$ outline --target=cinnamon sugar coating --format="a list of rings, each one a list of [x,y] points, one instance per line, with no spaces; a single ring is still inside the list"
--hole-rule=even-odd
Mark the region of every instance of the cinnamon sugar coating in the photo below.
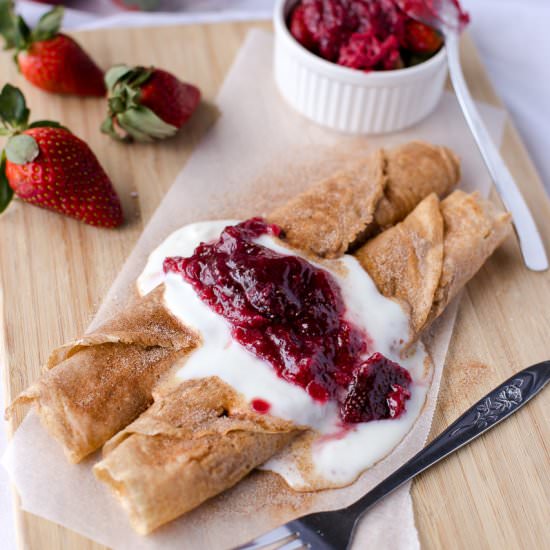
[[[290,423],[272,416],[255,413],[247,404],[242,402],[235,390],[216,377],[191,380],[158,392],[153,405],[135,421],[106,444],[104,448],[104,459],[95,466],[94,473],[116,493],[137,532],[144,534],[190,510],[237,483],[253,469],[287,445],[301,431]]]
[[[482,199],[478,193],[468,194],[457,190],[442,201],[432,194],[419,204],[404,221],[385,231],[369,241],[354,254],[369,274],[382,294],[400,301],[410,313],[413,339],[417,338],[427,325],[442,313],[448,304],[477,272],[486,260],[511,232],[510,216],[497,210],[489,201]]]
[[[42,377],[15,400],[10,409],[21,403],[34,403],[44,426],[63,446],[66,454],[71,462],[78,462],[101,446],[108,439],[131,422],[153,402],[152,390],[161,377],[170,370],[175,361],[198,343],[198,337],[181,324],[163,305],[163,288],[159,288],[144,298],[135,298],[126,311],[104,324],[96,331],[53,351]]]
[[[482,199],[478,192],[467,194],[461,191],[456,191],[440,203],[444,222],[444,256],[441,277],[434,299],[427,323],[429,323],[441,314],[448,304],[477,272],[485,261],[512,232],[511,215],[498,210],[490,201]]]
[[[418,141],[414,141],[390,150],[381,149],[374,152],[364,161],[357,163],[353,169],[333,176],[314,185],[270,214],[267,220],[283,227],[287,242],[296,247],[322,257],[333,258],[343,255],[349,248],[356,248],[369,237],[403,219],[420,201],[432,192],[443,198],[457,184],[460,174],[458,159],[449,149]]]

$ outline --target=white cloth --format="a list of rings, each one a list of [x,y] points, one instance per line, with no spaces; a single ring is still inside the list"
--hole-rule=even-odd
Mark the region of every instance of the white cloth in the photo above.
[[[512,116],[526,144],[546,187],[550,192],[550,155],[546,152],[550,135],[547,124],[550,119],[550,65],[546,62],[550,57],[550,34],[547,29],[550,18],[550,3],[546,0],[461,0],[464,6],[472,16],[470,31],[478,47],[493,84]],[[125,12],[115,7],[110,0],[74,0],[66,13],[65,28],[86,29],[120,26],[156,24],[169,24],[269,18],[274,0],[173,0],[172,4],[180,6],[178,14],[157,13],[151,14]],[[2,549],[9,550],[15,547],[13,529],[14,521],[10,507],[11,497],[5,473],[0,467],[0,532],[2,536]],[[48,6],[28,1],[20,1],[17,8],[29,22],[35,21]],[[4,424],[0,419],[0,456],[6,445]],[[0,390],[0,412],[4,408]]]

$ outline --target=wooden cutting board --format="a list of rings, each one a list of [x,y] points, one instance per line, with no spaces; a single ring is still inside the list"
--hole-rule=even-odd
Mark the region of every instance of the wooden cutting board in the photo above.
[[[118,62],[159,65],[200,86],[206,100],[188,126],[174,139],[154,145],[120,145],[99,134],[98,127],[104,114],[105,100],[66,98],[45,94],[29,86],[13,67],[9,53],[0,54],[1,84],[8,81],[24,90],[34,118],[59,120],[90,144],[114,182],[122,198],[128,222],[120,231],[96,229],[16,201],[0,219],[0,361],[7,402],[37,378],[50,349],[83,332],[155,208],[207,128],[215,121],[214,98],[248,30],[252,27],[270,28],[269,23],[234,23],[148,29],[104,30],[74,34],[104,68]],[[508,421],[415,480],[412,491],[422,548],[547,548],[550,543],[550,458],[550,394],[548,390]],[[437,434],[473,402],[517,370],[550,357],[550,273],[536,274],[524,269],[516,243],[511,237],[468,286],[462,301],[445,368],[431,436]],[[508,120],[502,151],[534,214],[550,252],[550,203],[518,134]],[[18,510],[16,516],[19,547],[34,550],[62,549],[101,550],[101,546],[48,521]],[[500,106],[471,40],[464,38],[463,60],[468,81],[475,98]],[[22,418],[21,412],[10,427],[15,430]]]

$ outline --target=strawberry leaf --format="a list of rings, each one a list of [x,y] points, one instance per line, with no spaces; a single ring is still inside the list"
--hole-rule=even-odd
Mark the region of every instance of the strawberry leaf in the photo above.
[[[133,72],[133,68],[125,65],[117,65],[112,67],[106,72],[104,77],[106,86],[108,90],[113,90],[114,86],[122,79],[126,76]]]
[[[113,121],[113,117],[108,116],[103,122],[100,128],[102,133],[109,135],[116,140],[122,142],[127,142],[131,140],[128,135],[118,133],[116,129]]]
[[[179,128],[165,122],[152,111],[148,108],[143,106],[139,106],[128,109],[124,112],[117,115],[117,120],[119,124],[131,137],[137,141],[151,142],[154,139],[163,139],[175,135]]]
[[[138,128],[134,127],[131,122],[132,115],[127,116],[127,112],[125,112],[116,116],[116,120],[120,128],[126,133],[122,141],[130,142],[132,141],[147,142],[151,142],[154,140]]]
[[[29,46],[30,42],[31,31],[21,16],[17,16],[15,20],[14,31],[14,40],[15,46],[18,52],[25,49]]]
[[[145,83],[153,73],[153,68],[147,68],[140,66],[131,67],[124,65],[115,65],[108,70],[105,76],[105,82],[111,96],[119,92],[120,88],[127,86],[138,91],[141,84]]]
[[[121,96],[115,96],[108,99],[109,114],[117,114],[123,112],[127,107],[126,103]]]
[[[148,80],[153,73],[153,69],[149,69],[142,67],[135,67],[132,75],[128,83],[132,88],[137,89]]]
[[[9,84],[6,84],[0,93],[0,119],[6,124],[15,128],[22,129],[26,127],[30,113],[30,112],[26,105],[25,99],[21,91],[17,88]]]
[[[36,26],[32,31],[31,36],[31,41],[40,41],[47,40],[54,37],[59,32],[64,14],[64,8],[61,6],[57,6],[43,15],[39,20]]]
[[[13,9],[13,2],[10,0],[0,0],[0,35],[2,35],[5,41],[4,49],[9,49],[15,47],[15,15]]]
[[[12,188],[10,186],[5,172],[6,164],[6,156],[4,151],[1,156],[0,167],[0,214],[4,211],[10,203],[14,193]]]
[[[6,146],[5,151],[8,160],[13,163],[18,164],[25,164],[34,160],[39,154],[39,148],[35,139],[31,136],[24,134],[17,134],[9,139]]]
[[[112,116],[139,105],[138,100],[141,85],[151,77],[154,70],[138,66],[134,67],[129,67],[125,65],[117,65],[108,70],[105,77],[105,82],[108,90],[109,114]]]

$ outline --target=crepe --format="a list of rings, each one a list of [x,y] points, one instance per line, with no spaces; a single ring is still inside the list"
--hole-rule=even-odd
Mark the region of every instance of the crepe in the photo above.
[[[370,236],[397,223],[407,216],[420,201],[432,192],[443,198],[457,183],[460,177],[459,159],[448,149],[423,142],[414,141],[391,150],[379,149],[348,172],[337,174],[320,182],[288,202],[268,216],[269,221],[282,227],[285,231],[285,239],[293,246],[322,257],[335,258],[360,245]]]
[[[500,212],[489,202],[482,199],[478,193],[468,194],[456,190],[442,202],[433,194],[424,199],[404,221],[389,229],[369,241],[354,254],[372,278],[380,292],[386,296],[399,300],[409,313],[413,340],[437,317],[441,314],[447,305],[475,274],[486,260],[510,232],[510,215]]]
[[[136,295],[125,311],[90,334],[56,350],[50,356],[43,375],[38,381],[17,397],[8,410],[8,416],[14,407],[22,403],[34,402],[43,425],[63,446],[66,455],[71,462],[77,462],[102,446],[104,442],[130,423],[153,402],[152,389],[164,373],[168,371],[177,360],[198,344],[200,338],[185,327],[163,306],[163,289],[159,288],[142,298]]]
[[[159,526],[194,508],[209,498],[236,484],[254,468],[267,460],[288,444],[301,430],[289,422],[267,415],[255,413],[231,387],[216,377],[188,381],[175,387],[164,388],[155,393],[155,404],[129,426],[104,446],[104,459],[93,468],[96,476],[112,488],[125,508],[136,531],[141,534],[147,534]]]
[[[269,450],[280,450],[303,428],[270,418],[269,422],[240,405],[233,409],[225,401],[210,398],[224,385],[215,377],[181,382],[167,394],[160,394],[158,402],[104,446],[104,459],[93,468],[96,475],[112,489],[128,512],[133,526],[140,533],[144,534],[197,506],[202,501],[234,485],[252,469],[266,461]],[[388,297],[402,301],[410,313],[412,338],[417,338],[426,325],[441,313],[452,298],[477,271],[510,231],[509,215],[497,213],[489,203],[478,196],[456,192],[442,202],[434,195],[429,196],[400,224],[383,232],[355,253],[358,259],[371,275],[381,292]],[[182,414],[177,409],[176,402],[185,403],[199,383],[204,396]],[[222,408],[226,413],[222,423],[206,421],[206,427],[194,417],[213,419]],[[225,387],[224,396],[230,395],[229,402],[239,402],[235,390]],[[220,477],[217,467],[224,473]]]
[[[111,437],[139,416],[152,402],[153,389],[161,377],[168,375],[174,362],[197,344],[197,335],[193,335],[165,310],[162,304],[162,290],[158,290],[142,299],[137,296],[122,313],[92,333],[53,352],[42,378],[18,397],[7,412],[22,403],[35,403],[43,425],[63,446],[70,461],[77,462],[98,449]],[[269,219],[282,227],[289,243],[308,251],[331,257],[341,254],[352,244],[404,217],[431,191],[444,196],[458,181],[460,172],[458,161],[449,149],[420,142],[412,142],[390,150],[376,151],[350,171],[338,174],[328,180],[315,185],[274,212]]]

